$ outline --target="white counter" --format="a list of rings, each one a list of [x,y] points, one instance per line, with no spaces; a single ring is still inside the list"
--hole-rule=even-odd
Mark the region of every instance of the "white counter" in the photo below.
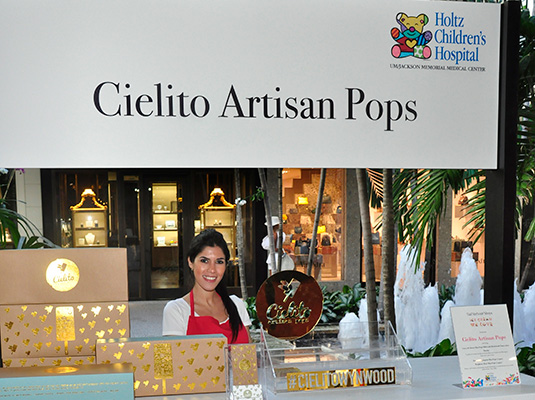
[[[335,389],[328,392],[329,400],[345,399],[349,397],[356,397],[360,400],[374,400],[378,398],[402,400],[443,400],[466,399],[487,399],[498,400],[535,399],[535,377],[521,374],[521,385],[501,386],[485,388],[461,389],[461,375],[457,357],[434,357],[430,358],[414,358],[408,359],[413,369],[413,385],[401,386],[383,386],[365,387],[350,389]],[[276,396],[269,394],[269,399],[279,399],[302,400],[323,399],[327,398],[327,392],[323,390],[318,391],[296,392],[280,394]],[[155,400],[221,400],[226,398],[224,392],[214,394],[152,397],[145,397],[136,399]]]

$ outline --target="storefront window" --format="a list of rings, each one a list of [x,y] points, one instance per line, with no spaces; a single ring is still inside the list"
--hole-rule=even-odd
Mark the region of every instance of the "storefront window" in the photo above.
[[[59,173],[57,177],[59,185],[59,202],[55,205],[58,218],[61,246],[65,248],[74,247],[73,230],[73,211],[71,208],[80,203],[82,195],[86,189],[90,189],[94,193],[99,204],[107,207],[108,194],[107,177],[106,173],[102,172],[69,172]],[[105,218],[107,218],[107,214],[110,210],[107,210]]]
[[[291,168],[283,170],[283,228],[286,238],[284,249],[294,260],[297,270],[306,273],[309,252],[314,250],[312,275],[318,280],[329,281],[343,279],[342,271],[344,248],[343,249],[345,189],[345,169],[327,169],[325,186],[317,235],[317,244],[316,249],[311,249],[311,243],[320,179],[320,169],[306,169]]]
[[[152,243],[152,257],[151,284],[153,289],[166,289],[179,287],[179,262],[180,256],[179,237],[179,233],[181,222],[177,217],[180,215],[182,198],[179,197],[178,188],[176,183],[153,183],[152,188],[152,228],[153,232]]]

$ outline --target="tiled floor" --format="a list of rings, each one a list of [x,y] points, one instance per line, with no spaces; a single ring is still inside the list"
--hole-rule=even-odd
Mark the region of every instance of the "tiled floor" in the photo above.
[[[133,301],[129,303],[131,331],[131,337],[157,337],[162,335],[162,319],[163,309],[168,300],[159,300],[155,301]]]

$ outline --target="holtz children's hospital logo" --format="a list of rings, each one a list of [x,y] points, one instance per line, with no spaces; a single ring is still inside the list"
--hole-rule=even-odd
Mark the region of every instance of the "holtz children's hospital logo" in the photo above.
[[[401,58],[412,56],[417,58],[426,59],[430,58],[432,53],[431,48],[427,44],[433,39],[433,34],[429,31],[424,31],[424,26],[428,23],[429,19],[424,13],[417,16],[409,16],[404,13],[398,13],[396,19],[400,27],[395,27],[391,29],[391,36],[398,43],[391,48],[392,57]]]

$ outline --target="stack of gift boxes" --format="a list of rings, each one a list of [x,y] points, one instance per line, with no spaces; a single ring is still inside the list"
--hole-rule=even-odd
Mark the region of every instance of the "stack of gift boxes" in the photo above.
[[[225,347],[228,341],[223,334],[176,337],[130,338],[128,301],[126,249],[106,249],[70,249],[6,250],[0,252],[0,335],[3,367],[56,367],[59,374],[66,367],[90,368],[96,364],[132,364],[134,389],[136,396],[222,392],[226,390],[227,373],[225,365]],[[34,368],[36,377],[43,368]],[[29,376],[26,372],[18,372],[14,375]]]
[[[149,338],[114,339],[97,341],[97,362],[105,364],[116,363],[132,363],[134,367],[134,389],[137,396],[167,395],[218,392],[224,392],[226,388],[226,380],[224,348],[227,343],[227,339],[223,334],[209,335]]]
[[[126,249],[46,249],[40,250],[6,250],[0,252],[0,326],[2,361],[4,367],[84,365],[96,363],[96,341],[102,338],[129,338],[129,320],[126,259]]]

